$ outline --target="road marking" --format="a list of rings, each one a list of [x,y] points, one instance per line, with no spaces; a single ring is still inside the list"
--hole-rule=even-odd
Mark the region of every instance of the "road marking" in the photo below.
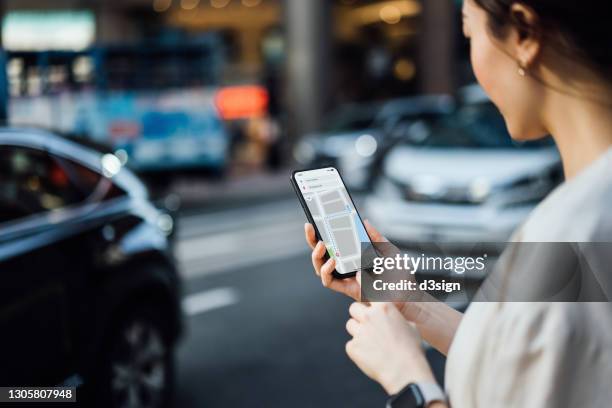
[[[294,223],[268,226],[249,231],[243,231],[181,241],[177,244],[176,253],[181,273],[185,278],[189,278],[216,273],[225,272],[257,265],[272,261],[276,261],[308,253],[308,247],[304,241],[302,225]]]
[[[182,304],[183,309],[186,314],[191,316],[228,306],[237,303],[239,300],[239,295],[237,289],[225,287],[209,290],[187,296],[183,299]]]

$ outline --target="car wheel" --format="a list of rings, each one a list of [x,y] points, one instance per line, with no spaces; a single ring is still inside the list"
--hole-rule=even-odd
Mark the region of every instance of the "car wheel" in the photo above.
[[[174,362],[172,349],[173,345],[164,324],[163,313],[155,313],[152,308],[139,308],[127,314],[115,328],[109,337],[109,342],[106,347],[106,357],[102,363],[101,371],[103,375],[97,395],[103,398],[95,398],[98,403],[104,401],[100,406],[116,408],[159,408],[167,406],[171,397],[173,385]]]

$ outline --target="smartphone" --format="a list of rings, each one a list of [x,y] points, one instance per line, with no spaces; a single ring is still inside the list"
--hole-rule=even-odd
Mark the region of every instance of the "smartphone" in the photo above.
[[[372,262],[364,260],[362,253],[367,248],[372,248],[372,244],[361,218],[355,207],[354,203],[337,169],[332,167],[293,171],[291,181],[308,220],[314,227],[318,241],[323,241],[327,249],[326,259],[332,258],[336,259],[336,269],[333,273],[333,277],[341,279],[354,276],[359,271],[372,267]]]

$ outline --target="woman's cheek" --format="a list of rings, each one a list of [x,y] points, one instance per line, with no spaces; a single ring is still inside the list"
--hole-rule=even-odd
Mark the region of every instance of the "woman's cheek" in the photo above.
[[[520,138],[524,131],[517,127],[522,116],[516,109],[522,105],[514,102],[517,96],[516,91],[511,84],[513,83],[513,78],[509,77],[508,67],[502,62],[507,57],[491,46],[490,41],[485,41],[480,44],[472,47],[471,57],[475,76],[485,92],[500,111],[504,118],[509,131],[513,138]]]
[[[491,57],[491,53],[488,49],[489,44],[481,41],[473,41],[471,49],[471,60],[474,73],[477,80],[484,90],[494,103],[498,102],[496,97],[497,81],[499,77],[499,72],[496,72],[495,65],[495,60]]]

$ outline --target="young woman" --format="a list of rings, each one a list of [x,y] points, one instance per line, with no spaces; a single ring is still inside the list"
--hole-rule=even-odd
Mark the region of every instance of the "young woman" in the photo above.
[[[513,138],[520,141],[534,140],[549,134],[553,136],[562,157],[566,181],[538,206],[514,236],[516,242],[612,242],[612,48],[611,2],[598,0],[464,0],[463,13],[464,34],[471,41],[471,59],[476,77],[503,115]],[[441,303],[352,304],[347,329],[353,338],[345,345],[349,357],[369,376],[380,383],[389,394],[396,394],[410,383],[432,383],[435,379],[420,347],[421,337],[448,357],[445,377],[447,400],[433,402],[430,407],[608,407],[612,400],[612,308],[610,303],[473,303],[463,315]],[[324,244],[316,242],[313,227],[307,223],[305,231],[315,271],[325,286],[359,300],[360,294],[359,279],[335,280],[332,275],[334,260],[324,261]],[[385,240],[371,225],[366,225],[373,241]]]

